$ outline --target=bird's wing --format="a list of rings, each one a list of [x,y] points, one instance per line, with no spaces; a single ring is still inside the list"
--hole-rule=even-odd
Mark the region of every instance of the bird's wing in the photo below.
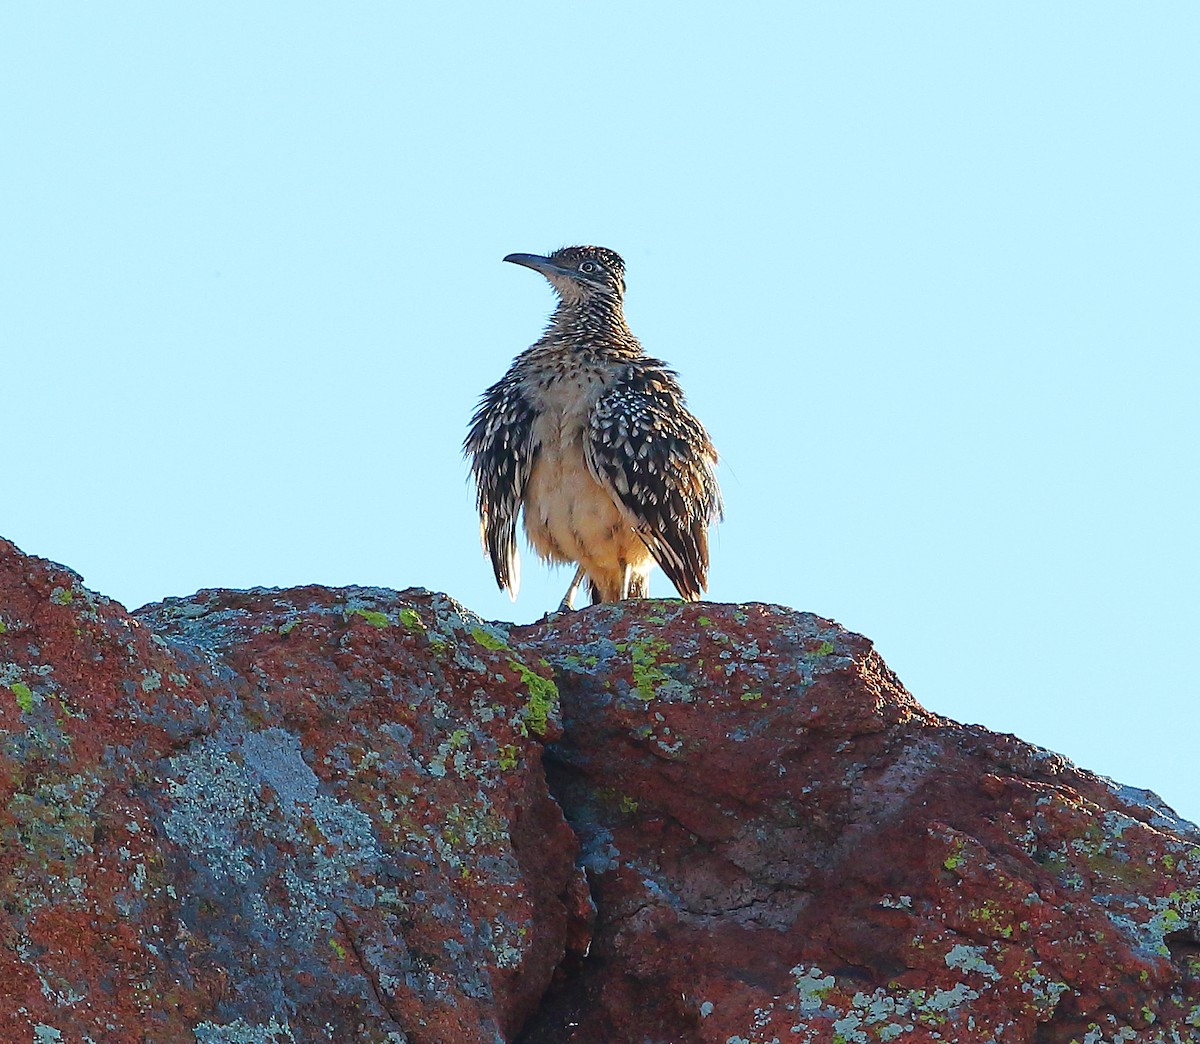
[[[585,450],[588,467],[598,482],[607,490],[683,598],[697,600],[706,587],[708,560],[707,533],[709,525],[722,516],[722,504],[714,469],[718,456],[704,427],[684,406],[684,396],[673,372],[656,360],[643,360],[626,368],[616,383],[601,396],[590,414]]]
[[[520,583],[520,564],[515,530],[526,484],[538,450],[534,440],[534,410],[522,392],[518,381],[511,372],[485,392],[473,417],[464,447],[475,481],[483,547],[491,560],[498,585],[515,600]]]

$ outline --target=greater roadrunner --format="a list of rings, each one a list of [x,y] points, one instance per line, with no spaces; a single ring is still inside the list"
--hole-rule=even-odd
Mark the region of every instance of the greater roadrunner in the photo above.
[[[516,358],[505,376],[483,394],[464,445],[475,478],[482,539],[499,585],[515,599],[520,581],[515,529],[519,512],[531,547],[546,561],[578,564],[561,608],[570,608],[579,585],[587,579],[593,603],[648,595],[648,576],[656,560],[683,598],[696,601],[707,586],[708,526],[723,513],[714,467],[718,456],[702,424],[685,408],[685,397],[674,372],[661,361],[647,356],[623,319],[624,261],[610,249],[586,246],[559,249],[549,256],[517,253],[503,259],[544,274],[558,295],[559,303],[542,338]]]

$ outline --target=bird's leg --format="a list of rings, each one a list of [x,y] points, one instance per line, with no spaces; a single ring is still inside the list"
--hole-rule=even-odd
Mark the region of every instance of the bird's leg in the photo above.
[[[572,611],[574,599],[579,587],[586,575],[586,571],[583,565],[579,565],[570,586],[565,594],[559,607],[559,612]]]

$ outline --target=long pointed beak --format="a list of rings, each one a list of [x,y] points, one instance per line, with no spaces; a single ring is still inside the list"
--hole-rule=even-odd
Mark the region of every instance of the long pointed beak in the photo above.
[[[530,268],[549,278],[553,275],[563,275],[568,274],[554,262],[550,258],[540,255],[525,253],[512,253],[503,258],[503,262],[509,262]]]

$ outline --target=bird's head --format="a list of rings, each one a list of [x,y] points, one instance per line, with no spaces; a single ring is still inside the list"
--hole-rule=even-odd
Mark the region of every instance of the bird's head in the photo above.
[[[522,253],[509,254],[503,260],[530,268],[544,275],[550,282],[564,304],[584,303],[597,298],[608,298],[620,304],[625,290],[624,263],[621,257],[612,250],[594,246],[572,246],[558,249],[548,256]]]

